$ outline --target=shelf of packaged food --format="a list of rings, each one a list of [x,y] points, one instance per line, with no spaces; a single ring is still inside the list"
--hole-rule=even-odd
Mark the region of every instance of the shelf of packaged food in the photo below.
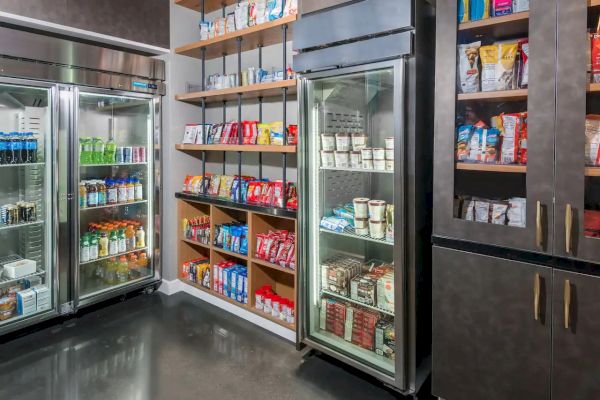
[[[348,168],[326,167],[320,167],[321,170],[328,171],[336,171],[353,172],[374,173],[389,174],[393,175],[395,171],[385,170],[366,169],[358,168]]]
[[[330,234],[353,238],[361,240],[369,241],[382,244],[393,246],[394,244],[393,242],[389,242],[384,239],[386,238],[380,239],[373,238],[368,235],[358,235],[354,232],[354,228],[345,228],[343,232],[337,232],[329,230],[324,228],[320,228],[320,232],[328,233]]]
[[[456,170],[473,171],[489,172],[508,173],[526,173],[527,167],[523,165],[509,165],[487,164],[461,163],[456,163]]]
[[[485,28],[497,25],[504,25],[525,22],[529,21],[529,12],[521,12],[517,13],[511,14],[505,16],[495,17],[488,18],[480,20],[463,23],[459,24],[458,31],[464,31],[482,28]]]
[[[255,49],[259,46],[268,46],[280,43],[282,42],[282,26],[288,25],[288,40],[292,40],[292,25],[297,19],[295,14],[247,28],[234,31],[207,40],[203,40],[195,42],[176,48],[174,53],[200,59],[202,58],[202,48],[206,48],[205,52],[206,60],[209,60],[222,57],[224,55],[236,53],[238,44],[238,38],[241,38],[241,51],[246,51]]]
[[[245,211],[249,211],[272,216],[291,219],[296,219],[297,214],[296,210],[250,204],[240,203],[226,200],[214,197],[179,192],[175,194],[176,198],[187,201],[192,202],[211,204],[222,207]]]
[[[4,230],[15,229],[24,227],[29,226],[39,225],[44,223],[44,221],[42,220],[37,220],[37,221],[22,223],[6,225],[4,224],[0,225],[0,231]]]
[[[127,254],[138,252],[145,251],[148,249],[145,247],[141,248],[137,248],[133,250],[128,251],[107,256],[103,257],[100,257],[96,259],[87,261],[88,262],[80,262],[79,265],[85,265],[95,263],[100,261],[107,260],[113,258],[117,258],[124,255],[129,255]]]
[[[291,79],[274,82],[260,83],[256,84],[231,88],[181,94],[177,94],[175,97],[176,100],[190,103],[201,104],[203,98],[207,104],[217,102],[237,100],[238,94],[242,94],[243,98],[247,99],[263,97],[272,97],[281,95],[283,87],[288,89],[288,94],[292,94],[296,92],[296,87],[297,83],[296,79]]]
[[[80,164],[81,169],[82,168],[93,167],[110,167],[131,166],[144,166],[148,164],[147,162],[139,162],[137,163],[123,163],[107,164],[101,163],[103,164]]]
[[[12,278],[4,276],[3,275],[0,279],[0,285],[4,285],[19,281],[25,279],[35,276],[37,276],[42,275],[46,273],[45,269],[41,268],[37,268],[35,273],[30,274],[17,278]]]
[[[585,175],[591,177],[600,177],[600,167],[586,167],[585,170]]]
[[[600,92],[600,83],[589,83],[587,88],[587,92],[590,93],[596,93]]]
[[[361,306],[368,309],[383,313],[384,314],[389,315],[393,317],[395,315],[394,312],[382,309],[375,306],[368,305],[364,303],[336,293],[326,290],[322,290],[322,295],[333,297],[339,299],[343,301],[347,301]]]
[[[117,208],[127,206],[137,205],[142,204],[146,204],[148,200],[140,200],[142,201],[137,201],[125,203],[113,204],[105,205],[101,206],[93,207],[80,208],[80,211],[87,211],[100,209],[113,208]]]
[[[219,151],[242,152],[252,152],[275,153],[296,153],[297,149],[295,145],[289,145],[285,146],[277,145],[240,145],[218,144],[207,145],[189,144],[176,144],[176,149],[180,151]]]
[[[286,273],[291,275],[295,275],[296,274],[295,270],[293,270],[289,268],[285,268],[273,263],[260,259],[256,258],[252,258],[251,261],[252,262],[259,265]]]
[[[216,246],[212,246],[211,248],[215,251],[219,253],[231,256],[239,259],[242,260],[248,261],[248,256],[243,254],[230,251],[224,249]]]
[[[208,249],[211,249],[212,247],[212,246],[208,244],[200,243],[200,242],[188,239],[180,239],[184,242],[201,247]]]
[[[189,285],[206,292],[212,295],[215,292],[210,289],[198,283],[193,282],[188,280],[185,280],[180,278],[180,281],[184,283]]]
[[[517,89],[515,90],[495,91],[470,93],[458,94],[458,101],[523,101],[527,100],[528,94],[528,89]]]
[[[227,6],[235,4],[239,1],[237,0],[204,0],[204,12],[207,14],[217,10],[220,10],[223,6]],[[175,0],[175,4],[201,13],[201,4],[202,0]]]
[[[19,167],[38,166],[42,166],[46,164],[43,162],[39,162],[37,163],[28,163],[8,164],[0,164],[0,168]]]
[[[592,8],[595,7],[600,7],[600,0],[588,0],[588,7]]]

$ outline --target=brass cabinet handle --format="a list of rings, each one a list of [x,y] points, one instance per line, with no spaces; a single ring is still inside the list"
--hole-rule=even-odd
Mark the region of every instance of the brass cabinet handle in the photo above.
[[[536,246],[540,248],[543,248],[543,241],[542,237],[543,233],[542,224],[542,205],[540,201],[537,201],[536,208]]]
[[[565,280],[564,293],[564,321],[565,329],[570,329],[570,315],[571,293],[571,289],[570,280]]]
[[[566,253],[571,253],[572,249],[571,241],[572,239],[572,233],[573,215],[571,203],[566,205],[565,222],[565,245]]]
[[[536,273],[534,279],[534,319],[539,322],[540,316],[540,294],[541,278],[539,273]]]

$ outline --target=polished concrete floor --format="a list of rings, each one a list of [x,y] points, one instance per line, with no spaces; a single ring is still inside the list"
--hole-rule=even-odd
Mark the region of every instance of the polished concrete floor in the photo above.
[[[186,294],[179,293],[170,297],[156,293],[151,295],[142,295],[98,309],[0,344],[0,399],[12,400],[31,399],[83,400],[214,399],[224,400],[233,399],[389,399],[397,397],[373,380],[328,358],[297,352],[291,344],[253,325]]]

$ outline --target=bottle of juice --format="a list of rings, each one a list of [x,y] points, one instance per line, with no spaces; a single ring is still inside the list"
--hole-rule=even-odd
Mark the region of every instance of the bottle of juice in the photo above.
[[[107,260],[104,262],[96,263],[96,268],[94,272],[95,277],[101,280],[101,281],[105,281],[106,279],[106,273],[107,269],[111,262],[111,260]]]
[[[134,178],[135,196],[135,201],[142,201],[143,199],[143,186],[138,178]]]
[[[118,261],[115,257],[111,257],[108,261],[106,265],[106,270],[104,279],[106,283],[110,285],[114,285],[117,284],[117,271],[119,262]]]
[[[132,253],[129,258],[129,276],[132,280],[140,278],[141,276],[139,272],[138,259],[137,255],[134,253]]]
[[[145,240],[145,232],[142,226],[139,226],[136,232],[136,248],[144,248],[146,247]]]
[[[118,200],[118,197],[117,188],[114,181],[111,179],[107,179],[105,182],[107,193],[107,203],[108,205],[112,205],[117,204]]]
[[[90,247],[89,238],[87,234],[84,234],[81,240],[80,249],[80,263],[84,263],[90,261]]]
[[[79,187],[79,205],[82,209],[87,207],[87,191],[86,187],[85,182],[81,181]]]
[[[127,251],[127,242],[125,232],[125,230],[121,228],[118,232],[118,251],[119,253],[123,253]]]
[[[109,164],[115,164],[116,162],[116,145],[113,139],[109,139],[106,143],[105,147],[104,148],[104,163]]]
[[[89,259],[91,260],[95,260],[99,258],[99,244],[97,235],[95,233],[91,233],[89,241],[90,239],[89,254],[90,254]]]
[[[131,251],[135,249],[136,247],[136,236],[135,231],[133,227],[133,225],[128,225],[127,229],[125,231],[126,241],[126,245],[127,251]]]
[[[133,181],[133,179],[129,178],[126,183],[127,191],[127,202],[134,202],[135,200],[135,187]]]
[[[128,264],[126,256],[121,256],[118,263],[117,267],[116,272],[117,283],[124,283],[128,281],[129,277],[129,271]]]
[[[95,182],[98,194],[98,206],[105,206],[107,203],[107,192],[106,187],[103,180],[96,180]]]
[[[92,143],[90,138],[81,138],[79,139],[80,143],[80,164],[84,165],[93,163],[92,162]]]
[[[97,188],[94,181],[89,181],[86,183],[87,199],[87,207],[97,207],[98,205],[98,195]]]
[[[111,232],[109,238],[109,255],[115,255],[119,253],[118,246],[118,238],[117,234],[115,230],[111,230]]]
[[[102,139],[102,138],[97,137],[93,139],[92,162],[94,164],[103,164],[104,162],[104,143]]]
[[[128,196],[127,193],[127,187],[124,181],[123,179],[119,180],[117,185],[118,195],[118,203],[120,204],[127,203]]]
[[[98,253],[99,257],[106,257],[110,254],[109,251],[109,240],[106,233],[103,231],[100,235],[100,238],[98,242]]]
[[[138,262],[138,266],[140,270],[142,270],[148,267],[148,261],[147,257],[146,252],[141,252],[139,255]]]

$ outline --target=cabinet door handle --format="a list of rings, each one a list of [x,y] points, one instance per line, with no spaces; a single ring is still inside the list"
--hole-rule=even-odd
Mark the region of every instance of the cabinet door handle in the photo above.
[[[539,248],[543,248],[543,241],[542,237],[543,233],[542,224],[542,205],[540,201],[537,201],[536,208],[536,246]]]
[[[565,280],[564,293],[564,321],[565,329],[570,329],[570,315],[571,293],[571,289],[570,280]]]
[[[565,245],[566,253],[571,253],[572,249],[571,241],[572,237],[572,233],[573,215],[571,203],[566,205],[565,222]]]
[[[534,279],[534,317],[535,321],[539,321],[540,317],[540,300],[541,282],[541,278],[539,273],[536,273]]]

